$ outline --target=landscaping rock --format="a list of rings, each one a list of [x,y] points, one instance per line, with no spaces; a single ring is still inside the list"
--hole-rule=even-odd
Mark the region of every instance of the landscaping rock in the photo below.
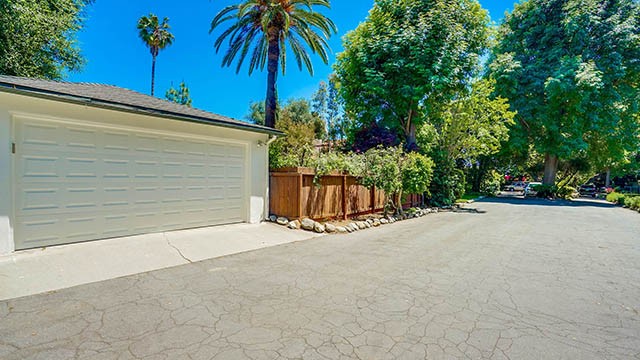
[[[374,221],[373,219],[372,226],[377,227],[381,225],[381,223],[379,219],[375,219]]]
[[[304,218],[303,220],[302,218],[301,225],[302,229],[313,231],[315,226],[315,221],[312,221],[314,220],[308,218]]]
[[[297,220],[289,222],[287,226],[291,229],[299,229],[299,222]]]
[[[271,215],[270,214],[269,219],[272,222],[276,222],[277,220],[277,216],[275,215]]]
[[[350,233],[354,231],[351,227],[349,223],[348,225],[344,226],[344,227],[348,233]]]
[[[332,224],[325,224],[326,231],[329,233],[333,233],[336,232],[336,226]]]
[[[367,219],[366,222],[371,225],[373,225],[373,220],[371,219]]]
[[[389,220],[385,218],[383,218],[379,220],[381,224],[388,224],[389,222]]]
[[[355,231],[358,231],[359,229],[358,225],[354,222],[355,223],[351,223],[349,224],[351,228]]]
[[[371,228],[372,226],[372,224],[367,221],[365,221],[364,223],[366,227],[367,228]]]
[[[337,226],[336,229],[337,232],[340,233],[347,233],[347,229],[345,227],[341,226]]]
[[[318,233],[324,233],[325,231],[325,226],[318,222],[316,222],[314,226],[314,231]]]
[[[364,221],[361,221],[357,223],[358,228],[361,229],[366,229],[366,226]]]
[[[288,225],[289,221],[287,218],[283,217],[278,217],[276,220],[277,223],[281,225]]]

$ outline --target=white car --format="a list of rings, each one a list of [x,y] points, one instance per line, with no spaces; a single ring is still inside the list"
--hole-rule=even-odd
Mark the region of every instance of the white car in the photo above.
[[[524,191],[524,190],[527,185],[527,183],[525,182],[516,182],[506,186],[505,189],[507,191],[512,191],[510,192],[517,191]]]

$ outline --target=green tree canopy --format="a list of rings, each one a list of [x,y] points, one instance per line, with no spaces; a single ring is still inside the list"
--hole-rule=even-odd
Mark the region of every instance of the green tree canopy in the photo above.
[[[156,59],[160,51],[171,45],[173,43],[174,37],[170,32],[169,18],[166,17],[160,22],[157,16],[151,13],[149,16],[143,16],[138,20],[137,27],[139,31],[139,37],[149,49],[152,56],[151,89],[151,96],[154,96],[154,87],[155,75]]]
[[[192,105],[192,100],[190,96],[190,91],[188,87],[183,80],[179,85],[178,89],[176,89],[172,86],[166,91],[165,98],[170,101],[183,105],[191,107]]]
[[[221,33],[215,42],[216,53],[228,38],[228,47],[222,62],[222,66],[230,66],[237,59],[236,73],[240,71],[246,57],[250,52],[249,75],[257,68],[263,69],[266,64],[268,70],[265,121],[266,126],[274,127],[276,119],[277,97],[276,85],[278,68],[281,67],[284,75],[286,67],[286,44],[288,44],[298,66],[302,70],[303,64],[313,76],[313,67],[308,51],[304,45],[308,46],[313,54],[318,54],[324,63],[328,63],[328,38],[338,30],[331,20],[313,9],[314,6],[330,7],[329,0],[245,0],[239,4],[227,6],[216,15],[211,24],[210,33],[226,21],[232,21],[231,25]]]
[[[559,159],[572,159],[582,152],[597,154],[600,162],[612,161],[638,146],[638,121],[637,116],[640,99],[640,4],[633,0],[529,0],[515,5],[513,12],[507,15],[499,29],[498,41],[490,61],[490,72],[497,81],[496,92],[507,99],[517,112],[517,123],[511,130],[511,141],[520,149],[527,149],[530,142],[538,153],[545,154],[544,184],[554,184]]]
[[[439,118],[431,123],[425,124],[421,132],[434,132],[433,138],[437,147],[445,152],[449,160],[464,160],[468,162],[473,162],[480,156],[492,155],[499,151],[502,143],[508,139],[508,126],[513,124],[515,113],[509,110],[509,105],[506,99],[499,97],[492,98],[494,80],[480,79],[473,83],[468,95],[462,95],[451,101],[448,105],[444,106]],[[428,128],[433,126],[433,130]]]
[[[345,36],[344,45],[345,51],[339,55],[335,66],[347,115],[362,124],[379,122],[404,134],[409,147],[415,143],[416,128],[424,119],[437,112],[440,105],[449,101],[453,96],[467,85],[469,81],[479,70],[479,57],[486,51],[491,31],[489,15],[476,0],[377,0],[366,21]]]
[[[0,74],[28,77],[56,79],[62,79],[69,72],[79,71],[85,62],[77,45],[76,34],[82,29],[83,21],[82,15],[85,8],[93,0],[1,0],[0,5]]]

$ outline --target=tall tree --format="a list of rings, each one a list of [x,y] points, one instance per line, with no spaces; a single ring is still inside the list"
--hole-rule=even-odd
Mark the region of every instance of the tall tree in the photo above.
[[[312,104],[312,112],[317,116],[321,118],[326,121],[327,113],[328,107],[327,109],[328,98],[327,85],[325,81],[321,81],[319,85],[318,89],[313,95],[311,100]]]
[[[190,91],[188,87],[183,80],[179,85],[177,89],[172,86],[166,91],[165,96],[166,99],[173,102],[191,107],[192,105],[192,100],[190,96]]]
[[[228,37],[228,48],[223,58],[222,65],[230,67],[237,55],[238,58],[236,72],[239,72],[248,52],[252,52],[249,67],[249,75],[259,66],[262,71],[266,63],[268,72],[265,111],[265,126],[275,127],[277,101],[277,92],[276,88],[278,68],[281,67],[284,76],[286,65],[287,42],[301,71],[303,64],[313,76],[313,68],[309,54],[304,44],[310,48],[311,52],[319,54],[324,63],[328,63],[328,45],[327,41],[332,34],[338,32],[335,24],[328,18],[312,9],[314,5],[330,8],[329,0],[246,0],[240,4],[227,6],[216,15],[211,24],[211,32],[224,22],[231,20],[233,24],[218,37],[214,45],[217,52]]]
[[[56,79],[64,78],[66,72],[80,71],[85,61],[77,45],[76,34],[83,28],[83,21],[82,14],[85,8],[93,0],[1,0],[0,5],[0,74],[28,77]]]
[[[170,18],[166,17],[164,18],[161,23],[156,15],[150,13],[149,16],[142,16],[138,21],[137,27],[139,31],[139,36],[150,50],[152,57],[151,90],[151,96],[154,96],[154,86],[155,74],[156,58],[160,51],[171,45],[175,37],[169,32],[170,27],[168,23]]]
[[[345,51],[339,55],[335,67],[341,86],[340,90],[345,103],[345,110],[349,118],[356,119],[363,125],[374,122],[379,122],[404,134],[406,145],[409,149],[415,145],[417,125],[437,112],[439,106],[446,103],[458,92],[465,87],[479,68],[479,57],[486,51],[490,34],[490,21],[487,11],[482,8],[476,0],[376,0],[367,20],[345,36],[344,45]]]
[[[329,81],[327,97],[327,106],[328,116],[327,120],[328,128],[328,135],[331,140],[341,139],[345,137],[345,119],[341,115],[341,105],[339,95],[339,85],[337,77],[334,73],[329,76]]]
[[[582,153],[600,154],[596,162],[606,161],[615,162],[615,158],[637,147],[639,125],[637,116],[640,99],[640,4],[634,0],[529,0],[515,5],[513,12],[507,15],[499,29],[498,42],[490,60],[490,72],[497,81],[496,89],[499,94],[509,99],[512,106],[518,112],[516,125],[511,129],[511,141],[525,149],[530,142],[538,153],[545,154],[544,184],[555,184],[559,160],[569,160]]]

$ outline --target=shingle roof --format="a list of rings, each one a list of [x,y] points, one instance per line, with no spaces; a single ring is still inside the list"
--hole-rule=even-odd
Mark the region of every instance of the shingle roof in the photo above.
[[[153,97],[131,90],[110,85],[91,83],[77,83],[0,75],[0,91],[5,91],[69,102],[73,102],[124,111],[141,113],[149,115],[165,117],[181,120],[198,122],[253,131],[281,135],[280,131],[267,127],[253,124],[179,104],[162,99]]]

